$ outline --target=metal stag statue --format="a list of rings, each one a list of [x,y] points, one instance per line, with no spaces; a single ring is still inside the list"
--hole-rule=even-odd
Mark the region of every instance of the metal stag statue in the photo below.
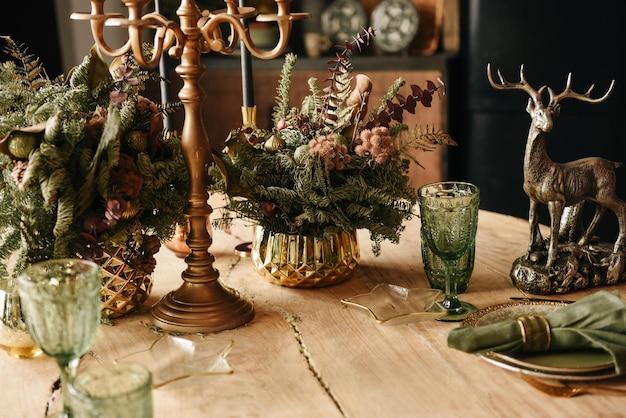
[[[560,101],[570,98],[589,103],[600,103],[607,99],[614,86],[614,79],[603,97],[591,98],[592,84],[584,95],[571,90],[571,72],[568,76],[565,90],[558,95],[549,87],[543,86],[537,91],[526,82],[524,75],[524,66],[520,66],[520,81],[516,83],[506,81],[498,69],[499,83],[494,82],[490,64],[487,64],[487,76],[492,87],[499,90],[523,90],[530,96],[526,109],[531,118],[531,122],[525,150],[523,171],[524,175],[523,188],[530,200],[529,220],[530,234],[528,252],[514,262],[510,275],[515,285],[520,289],[536,294],[565,293],[593,286],[615,284],[623,278],[626,256],[624,245],[626,241],[626,203],[615,194],[616,182],[615,169],[622,164],[596,157],[585,158],[565,163],[555,163],[548,155],[545,143],[545,134],[551,131],[560,110]],[[607,207],[616,214],[619,225],[619,234],[614,244],[602,242],[594,236],[594,232]],[[547,205],[550,217],[550,236],[548,240],[544,240],[539,229],[538,212],[541,205]],[[585,230],[580,219],[584,202],[593,202],[596,206],[594,216]],[[545,106],[541,95],[547,90],[550,102]]]

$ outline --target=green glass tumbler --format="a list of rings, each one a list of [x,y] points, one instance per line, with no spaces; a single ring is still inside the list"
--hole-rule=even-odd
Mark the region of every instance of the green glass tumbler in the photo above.
[[[152,374],[149,369],[140,363],[130,362],[121,362],[109,364],[100,364],[89,366],[79,371],[69,386],[70,404],[73,418],[153,418]]]

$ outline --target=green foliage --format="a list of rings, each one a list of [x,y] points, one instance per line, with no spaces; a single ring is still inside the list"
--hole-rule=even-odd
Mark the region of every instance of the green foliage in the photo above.
[[[286,118],[290,110],[289,103],[289,92],[291,84],[291,77],[297,58],[295,54],[288,53],[285,57],[285,61],[281,71],[276,92],[276,104],[273,109],[273,119],[275,125],[282,119]]]
[[[8,61],[0,65],[0,232],[0,259],[6,260],[10,255],[18,259],[12,274],[17,274],[28,264],[50,258],[73,257],[96,258],[102,250],[133,241],[146,257],[152,257],[154,250],[140,249],[143,236],[155,235],[162,240],[173,237],[176,224],[184,220],[183,209],[186,202],[188,176],[178,137],[163,131],[160,107],[140,95],[144,81],[152,76],[139,69],[129,57],[115,60],[110,69],[94,47],[83,62],[69,73],[67,80],[49,80],[43,71],[36,71],[38,61],[5,38],[8,46],[5,51],[21,65]]]

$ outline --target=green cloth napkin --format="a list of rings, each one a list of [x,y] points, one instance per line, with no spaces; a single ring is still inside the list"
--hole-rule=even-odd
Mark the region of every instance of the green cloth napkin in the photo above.
[[[590,348],[602,349],[611,354],[614,360],[616,374],[626,373],[626,303],[620,299],[618,294],[605,291],[599,291],[545,315],[551,329],[551,341],[549,350],[572,350]],[[486,325],[474,327],[460,327],[452,330],[448,336],[448,347],[471,353],[479,353],[491,351],[500,352],[505,352],[513,354],[522,350],[522,337],[520,324],[514,319]]]

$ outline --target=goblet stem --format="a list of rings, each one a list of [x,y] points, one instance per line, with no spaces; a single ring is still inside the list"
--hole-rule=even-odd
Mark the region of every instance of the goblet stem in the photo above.
[[[457,259],[443,259],[444,267],[444,288],[445,290],[444,299],[440,304],[447,310],[448,314],[437,318],[437,320],[447,322],[454,322],[461,321],[478,309],[473,304],[459,300],[457,290],[457,281],[452,273],[456,268]]]
[[[60,369],[60,386],[62,397],[63,407],[63,411],[53,417],[55,418],[71,418],[73,415],[70,406],[70,396],[67,388],[71,380],[75,377],[80,358],[75,358],[68,361],[60,359],[56,360]]]
[[[457,288],[457,284],[456,280],[452,280],[452,273],[455,269],[455,264],[459,259],[444,259],[445,273],[444,280],[445,292],[442,304],[445,309],[448,310],[449,314],[458,314],[462,312],[463,307],[458,298]]]

